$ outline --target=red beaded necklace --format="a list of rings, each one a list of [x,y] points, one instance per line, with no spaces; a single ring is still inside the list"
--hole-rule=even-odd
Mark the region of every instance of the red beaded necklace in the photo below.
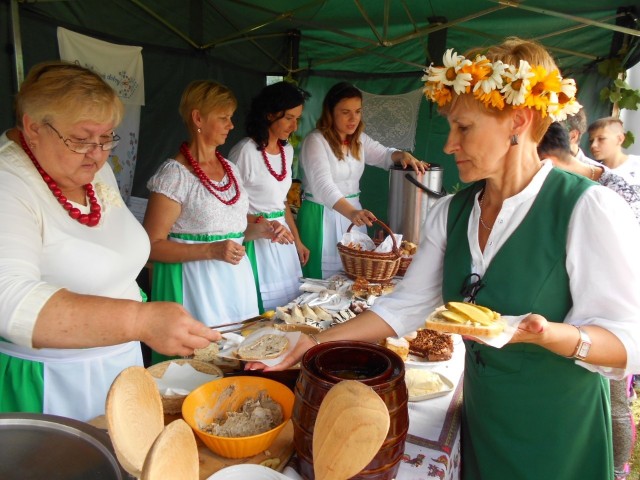
[[[264,162],[267,168],[270,173],[276,180],[280,182],[284,180],[287,175],[286,160],[284,148],[279,141],[277,143],[280,151],[281,163],[281,173],[279,174],[276,173],[269,162],[266,151],[266,147],[262,147],[261,151]]]
[[[205,188],[220,201],[227,205],[233,205],[240,199],[240,190],[237,181],[229,164],[220,153],[216,150],[215,155],[222,166],[229,180],[225,185],[218,186],[211,180],[192,156],[186,141],[180,146],[180,151],[192,167],[196,175]],[[235,194],[230,200],[226,200],[220,197],[215,191],[222,192],[229,190],[233,184],[235,190]]]
[[[91,214],[83,214],[79,209],[74,207],[63,194],[57,184],[46,172],[41,166],[25,140],[22,132],[19,132],[20,139],[22,148],[29,157],[52,193],[57,200],[68,213],[71,218],[88,227],[94,227],[99,223],[101,216],[101,208],[96,197],[94,189],[90,182],[83,186],[89,201]]]

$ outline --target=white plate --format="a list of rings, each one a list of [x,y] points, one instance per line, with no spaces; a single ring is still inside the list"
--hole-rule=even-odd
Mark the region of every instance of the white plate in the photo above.
[[[431,361],[427,360],[426,358],[411,354],[409,354],[408,358],[405,362],[405,365],[410,366],[430,366],[441,365],[445,364],[451,360]]]
[[[422,395],[409,396],[408,401],[412,402],[416,402],[430,399],[435,398],[446,395],[453,391],[454,387],[453,382],[443,375],[437,372],[433,372],[440,377],[444,385],[443,389],[437,392],[430,393]]]
[[[256,464],[241,464],[224,468],[215,473],[211,476],[206,479],[208,480],[283,480],[292,480],[286,476],[270,468]]]

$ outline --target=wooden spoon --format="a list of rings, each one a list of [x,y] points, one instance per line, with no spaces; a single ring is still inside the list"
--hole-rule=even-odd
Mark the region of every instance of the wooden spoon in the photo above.
[[[375,456],[386,438],[390,424],[389,412],[384,402],[372,388],[356,380],[346,380],[338,383],[331,388],[321,403],[315,423],[313,435],[313,450],[314,472],[316,480],[345,480],[359,473]]]
[[[164,428],[163,408],[159,391],[153,377],[142,367],[137,366],[125,369],[116,378],[112,384],[108,393],[106,403],[106,415],[108,430],[117,458],[124,469],[136,478],[140,478],[145,459],[153,443]]]
[[[192,430],[184,420],[178,419],[169,424],[157,437],[147,455],[142,470],[142,480],[164,480],[169,479],[192,480],[199,480],[199,462],[197,444]]]

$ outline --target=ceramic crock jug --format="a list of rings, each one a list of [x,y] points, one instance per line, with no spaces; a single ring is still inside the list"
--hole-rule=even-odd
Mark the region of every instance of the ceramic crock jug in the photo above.
[[[381,480],[390,480],[396,477],[404,450],[404,446],[409,424],[407,403],[408,395],[404,379],[404,363],[398,355],[382,346],[363,342],[338,341],[322,343],[311,348],[304,356],[301,363],[301,370],[295,388],[295,400],[292,418],[294,429],[294,441],[301,475],[306,479],[314,479],[313,467],[312,442],[315,422],[321,402],[331,387],[343,380],[358,380],[371,387],[381,398],[389,410],[390,426],[387,436],[375,457],[354,479]]]

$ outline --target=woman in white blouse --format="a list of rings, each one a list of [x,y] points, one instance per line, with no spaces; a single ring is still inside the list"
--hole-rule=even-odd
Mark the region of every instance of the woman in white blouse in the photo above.
[[[486,338],[465,337],[464,397],[461,419],[462,480],[614,479],[608,379],[620,379],[640,370],[640,228],[628,204],[618,194],[583,177],[554,168],[549,160],[540,161],[536,149],[549,124],[578,110],[575,81],[562,78],[552,57],[541,45],[511,37],[502,44],[461,55],[450,49],[445,53],[442,66],[430,66],[424,78],[427,98],[437,103],[451,126],[444,151],[454,156],[461,181],[471,185],[435,203],[426,220],[424,239],[404,278],[391,293],[380,298],[371,309],[349,321],[313,336],[302,336],[294,352],[270,370],[290,368],[314,343],[338,340],[379,341],[388,336],[400,336],[420,327],[435,308],[449,301],[472,300],[519,322],[508,343],[500,348],[485,344]],[[262,368],[250,363],[249,369]]]
[[[190,133],[190,140],[181,145],[179,153],[162,164],[147,185],[151,192],[143,224],[151,241],[150,259],[154,262],[152,289],[152,300],[169,300],[179,302],[197,319],[210,327],[241,320],[258,314],[257,296],[251,267],[242,244],[244,237],[271,236],[271,227],[266,224],[247,224],[248,200],[236,167],[218,152],[217,147],[224,144],[233,124],[231,119],[238,103],[230,89],[213,81],[198,80],[191,83],[183,94],[180,105],[180,113]],[[154,356],[154,362],[162,358]]]
[[[300,162],[303,169],[303,182],[304,198],[297,219],[301,240],[310,250],[309,260],[303,268],[304,275],[313,278],[327,278],[343,269],[336,246],[352,222],[358,230],[366,232],[366,226],[371,226],[376,217],[371,211],[362,208],[359,199],[359,182],[364,170],[365,164],[388,169],[395,163],[423,173],[426,166],[407,152],[385,147],[365,134],[362,119],[362,94],[357,88],[345,81],[331,87],[323,102],[322,113],[316,125],[316,129],[306,136],[302,145]]]
[[[99,75],[79,65],[58,61],[40,63],[32,68],[16,96],[16,126],[0,136],[0,337],[0,412],[25,412],[51,414],[85,421],[103,414],[107,393],[114,379],[125,368],[143,364],[139,340],[164,354],[189,355],[221,336],[195,320],[180,305],[162,302],[145,303],[135,279],[149,257],[149,240],[139,223],[124,204],[107,158],[119,139],[114,130],[121,120],[124,108],[116,93]]]
[[[292,165],[294,150],[287,140],[296,131],[308,93],[287,82],[279,82],[265,87],[252,101],[247,120],[247,137],[241,140],[230,152],[229,157],[238,167],[240,178],[247,191],[249,199],[249,212],[248,219],[249,223],[262,222],[268,223],[273,227],[274,237],[269,239],[265,238],[245,242],[246,253],[251,261],[258,288],[260,310],[270,310],[289,302],[299,294],[299,278],[302,274],[301,267],[308,259],[309,251],[301,241],[293,216],[285,199],[292,183]]]

